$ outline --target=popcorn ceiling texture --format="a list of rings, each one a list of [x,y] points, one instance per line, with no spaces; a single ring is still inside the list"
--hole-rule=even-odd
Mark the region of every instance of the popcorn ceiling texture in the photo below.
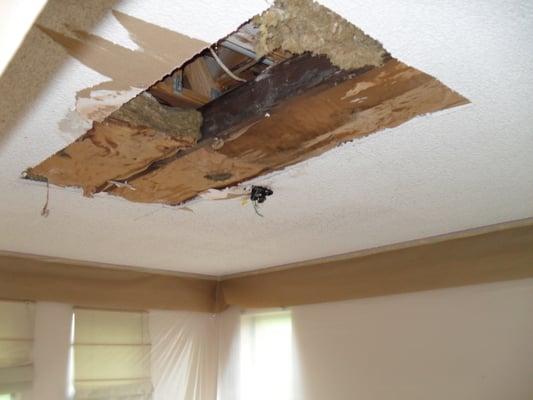
[[[387,53],[380,43],[370,37],[345,19],[312,0],[277,0],[274,5],[254,20],[259,29],[259,38],[256,50],[258,56],[263,56],[278,49],[282,49],[297,54],[301,54],[307,51],[317,55],[327,55],[333,64],[343,69],[356,69],[368,66],[382,66],[387,58]]]
[[[36,45],[29,49],[24,47],[10,67],[10,85],[0,78],[2,118],[11,121],[0,129],[0,223],[0,249],[169,270],[216,274],[242,271],[363,249],[533,216],[533,156],[531,97],[533,91],[531,39],[533,35],[533,4],[526,0],[479,1],[395,2],[388,0],[323,0],[319,1],[379,41],[396,58],[435,77],[470,100],[471,105],[417,119],[399,127],[342,146],[312,160],[258,180],[257,184],[273,186],[274,193],[260,209],[265,218],[258,218],[250,204],[243,206],[240,200],[200,201],[188,205],[193,212],[153,205],[134,204],[104,195],[87,200],[76,190],[50,187],[49,218],[39,216],[46,197],[46,185],[20,180],[20,172],[64,147],[65,141],[56,126],[74,104],[76,92],[109,79],[75,61],[42,33],[30,33]],[[125,0],[114,4],[121,12],[210,43],[217,40],[269,6],[265,0],[199,0],[182,2]],[[97,25],[102,13],[94,21],[92,32],[124,46],[135,47],[125,31],[110,13]],[[50,0],[49,6],[58,20],[53,29],[68,21],[81,20],[95,1],[83,8],[63,6],[80,2]]]
[[[10,130],[26,109],[30,105],[37,100],[39,92],[43,90],[68,56],[65,52],[50,49],[55,46],[49,38],[34,26],[29,32],[18,52],[12,60],[4,74],[0,78],[0,93],[9,94],[0,96],[0,144],[5,133]],[[68,32],[67,24],[83,30],[91,30],[118,0],[95,0],[84,4],[83,13],[79,12],[79,0],[48,1],[37,22],[63,33]],[[41,62],[30,62],[37,59]]]

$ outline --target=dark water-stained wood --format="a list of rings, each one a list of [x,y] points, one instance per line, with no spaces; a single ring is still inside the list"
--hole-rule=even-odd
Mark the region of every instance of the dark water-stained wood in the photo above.
[[[45,180],[56,185],[82,187],[86,195],[104,191],[136,202],[176,204],[186,201],[211,188],[223,188],[318,155],[341,143],[399,125],[414,117],[467,103],[466,99],[430,76],[393,59],[380,43],[332,11],[309,0],[296,2],[278,2],[262,14],[243,24],[236,31],[201,51],[173,71],[168,67],[157,76],[160,80],[109,116],[103,123],[95,123],[92,129],[75,142],[28,171],[27,178]],[[105,49],[96,51],[105,57],[87,58],[83,46],[94,47],[95,37],[83,32],[76,32],[83,40],[76,39],[42,28],[48,35],[60,43],[75,57],[100,71],[107,70],[117,63],[116,54],[127,55],[128,51],[104,40]],[[143,35],[139,43],[148,53],[161,44]],[[116,17],[126,26],[143,22],[118,13]],[[183,48],[161,53],[176,65],[172,54],[183,54]],[[183,134],[191,132],[190,121],[194,124],[194,138]],[[153,59],[159,72],[164,63]],[[184,44],[182,38],[173,44]]]
[[[127,123],[112,116],[63,150],[28,171],[30,177],[47,179],[51,183],[63,186],[81,186],[87,195],[100,191],[106,191],[135,202],[179,204],[210,188],[223,188],[318,155],[343,142],[399,125],[413,117],[468,103],[466,99],[430,76],[391,58],[384,66],[350,71],[345,71],[333,66],[326,57],[304,54],[269,67],[257,77],[199,108],[202,114],[201,139],[169,132],[160,132],[165,120],[150,113],[149,121],[143,121],[142,116],[127,114]],[[151,88],[152,93],[161,98],[163,85],[168,89],[169,82],[164,81]],[[173,113],[172,109],[153,101],[162,113]],[[167,104],[179,100],[170,92]],[[197,100],[186,99],[190,107]],[[167,130],[175,131],[173,122]]]
[[[204,139],[204,145],[191,151],[169,158],[129,180],[135,191],[120,187],[110,189],[112,193],[136,202],[159,202],[169,204],[177,204],[187,200],[207,189],[225,187],[273,170],[281,168],[319,154],[345,141],[399,125],[413,117],[467,103],[465,98],[451,90],[434,78],[395,60],[391,60],[382,67],[375,68],[329,85],[319,84],[294,96],[280,99],[256,112],[250,99],[230,94],[219,100],[204,108],[204,119],[203,134],[208,137],[212,135],[220,139],[216,141]],[[211,114],[210,110],[219,107],[221,112]],[[341,75],[334,73],[329,78],[336,79]],[[225,178],[214,182],[213,176]],[[231,110],[226,113],[221,110]]]
[[[364,72],[365,69],[354,71],[345,71],[333,66],[326,56],[313,56],[309,54],[303,54],[269,68],[253,81],[248,82],[213,102],[206,105],[200,109],[204,119],[204,123],[202,127],[202,136],[204,140],[215,136],[222,137],[242,126],[264,117],[266,113],[289,99],[303,94],[312,89],[321,85],[332,86]]]

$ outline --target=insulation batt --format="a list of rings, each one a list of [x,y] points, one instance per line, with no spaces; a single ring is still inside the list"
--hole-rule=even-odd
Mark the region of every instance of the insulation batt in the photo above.
[[[347,70],[361,68],[367,66],[382,66],[388,58],[388,54],[381,44],[367,35],[361,30],[337,14],[323,6],[311,0],[277,0],[273,6],[255,18],[254,23],[259,27],[259,35],[256,50],[257,56],[261,57],[276,50],[281,49],[297,54],[308,52],[318,55],[326,55],[334,65]]]

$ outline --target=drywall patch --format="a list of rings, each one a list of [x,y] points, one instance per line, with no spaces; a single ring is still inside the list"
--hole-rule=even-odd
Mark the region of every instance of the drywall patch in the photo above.
[[[259,27],[259,36],[256,51],[259,57],[281,48],[294,54],[301,54],[308,51],[317,55],[326,55],[334,65],[346,70],[362,68],[366,66],[383,66],[389,55],[379,42],[367,35],[361,30],[337,14],[312,0],[276,0],[273,6],[254,19],[254,23]]]

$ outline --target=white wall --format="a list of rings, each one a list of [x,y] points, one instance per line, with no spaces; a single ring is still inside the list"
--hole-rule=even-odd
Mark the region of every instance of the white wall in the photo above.
[[[308,400],[351,400],[355,399],[376,400],[452,399],[457,400],[525,400],[533,398],[533,279],[452,289],[447,289],[361,300],[297,307],[293,309],[293,325],[300,367],[300,392],[297,398]]]
[[[241,310],[237,307],[233,307],[217,315],[218,355],[218,367],[217,400],[239,400],[240,382],[240,370],[239,366],[240,358],[240,326]]]

